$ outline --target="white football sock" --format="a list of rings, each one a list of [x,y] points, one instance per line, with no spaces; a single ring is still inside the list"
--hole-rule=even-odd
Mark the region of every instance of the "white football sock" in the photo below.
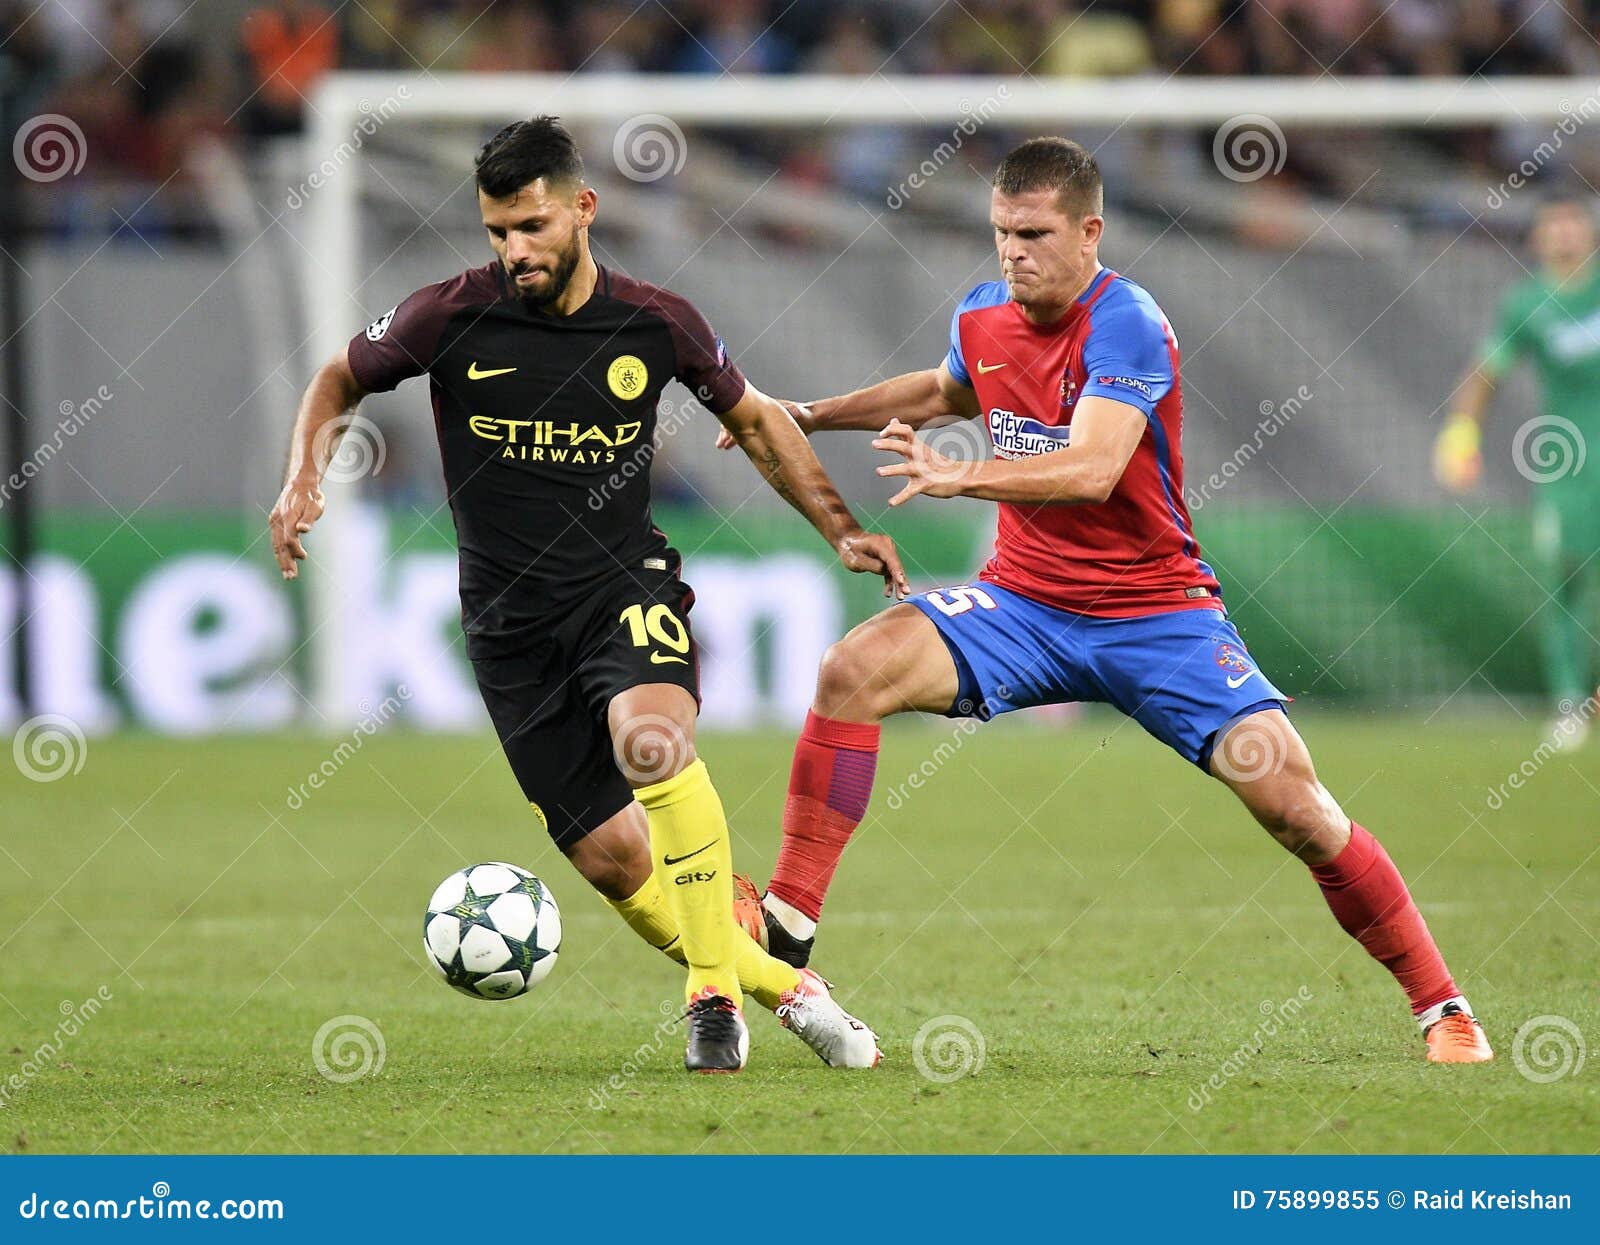
[[[1441,1019],[1446,1008],[1453,1004],[1468,1016],[1472,1016],[1473,1012],[1468,1001],[1465,996],[1458,995],[1432,1006],[1415,1016],[1419,1025],[1424,1032]]]
[[[793,937],[801,941],[806,941],[814,937],[817,926],[815,921],[800,912],[791,905],[769,892],[763,896],[762,905],[766,911],[776,918],[781,926]]]

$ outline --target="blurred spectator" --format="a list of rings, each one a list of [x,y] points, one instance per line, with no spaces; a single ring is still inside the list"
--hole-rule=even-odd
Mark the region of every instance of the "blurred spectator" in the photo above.
[[[10,12],[8,29],[17,46],[6,49],[9,56],[22,56],[32,66],[31,101],[41,112],[66,114],[83,135],[83,174],[54,187],[50,228],[59,234],[127,232],[148,238],[186,225],[189,218],[184,200],[193,190],[185,158],[195,137],[225,128],[218,103],[222,91],[189,38],[183,9],[173,11],[158,25],[151,13],[160,5],[146,7],[131,0],[106,0],[101,5],[78,4],[76,15],[94,22],[95,56],[86,59],[60,52],[42,58],[36,40],[48,27]],[[158,199],[154,190],[169,187],[172,193]]]
[[[249,64],[251,93],[240,116],[246,132],[266,137],[300,131],[305,104],[317,80],[339,63],[339,33],[331,12],[310,0],[271,0],[247,14],[241,30],[241,45]]]
[[[771,7],[765,0],[702,0],[697,5],[684,7],[700,10],[693,19],[684,23],[690,35],[674,66],[679,72],[702,73],[768,74],[788,71],[793,65],[794,49],[776,27]]]
[[[100,65],[113,41],[130,24],[147,40],[156,40],[179,23],[186,13],[186,4],[176,0],[142,0],[137,4],[108,0],[51,0],[43,5],[35,1],[25,6],[45,29],[59,56],[63,75],[69,76],[90,71]]]
[[[1047,26],[1045,50],[1035,67],[1037,72],[1057,76],[1123,76],[1143,72],[1152,67],[1152,49],[1145,23],[1132,13],[1115,11],[1111,6],[1077,4],[1047,7],[1058,10]]]
[[[61,73],[63,52],[51,39],[43,23],[30,20],[35,6],[25,0],[0,0],[0,73],[8,76],[10,87],[18,95],[21,113],[26,116],[39,110],[38,103]]]
[[[361,4],[342,7],[339,15],[343,25],[341,64],[353,69],[370,69],[395,68],[406,59],[406,45],[404,41],[411,5],[410,0],[362,0]]]
[[[1396,53],[1394,68],[1399,72],[1427,75],[1449,75],[1459,73],[1459,57],[1452,36],[1458,5],[1452,0],[1398,0],[1386,13],[1386,22]]]
[[[637,71],[652,63],[661,48],[670,41],[663,27],[670,21],[658,6],[651,5],[640,6],[605,3],[581,4],[572,23],[572,68],[599,73]]]
[[[461,68],[475,72],[515,71],[524,72],[559,72],[565,68],[556,31],[539,5],[530,0],[513,0],[486,11],[473,25],[470,45]]]

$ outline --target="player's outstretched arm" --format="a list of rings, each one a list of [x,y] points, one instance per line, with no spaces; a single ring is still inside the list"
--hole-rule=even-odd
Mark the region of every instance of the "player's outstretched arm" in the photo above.
[[[1495,378],[1481,361],[1467,373],[1456,389],[1451,411],[1437,437],[1433,449],[1433,469],[1437,480],[1448,489],[1464,492],[1475,486],[1482,471],[1481,428],[1496,390]]]
[[[282,491],[268,519],[274,554],[284,579],[293,581],[299,573],[296,563],[307,556],[301,539],[322,515],[325,506],[320,482],[346,425],[345,418],[366,395],[350,368],[347,351],[343,351],[317,371],[302,397],[291,438],[288,466]]]
[[[958,382],[943,364],[937,368],[901,375],[857,391],[807,403],[783,402],[797,425],[806,435],[825,430],[879,431],[893,418],[916,430],[940,419],[971,419],[979,410],[973,389]],[[716,442],[719,449],[731,449],[737,442],[728,429],[722,429]]]
[[[913,430],[896,419],[873,441],[873,448],[899,455],[901,460],[877,468],[879,476],[904,478],[905,485],[889,502],[896,506],[919,495],[941,498],[958,496],[1025,504],[1063,504],[1103,502],[1115,488],[1145,432],[1148,420],[1138,408],[1100,396],[1086,395],[1079,400],[1073,417],[1071,442],[1061,449],[1025,458],[964,461],[949,458],[916,437]]]
[[[805,436],[783,404],[747,384],[743,397],[732,407],[719,415],[725,430],[744,451],[773,489],[805,517],[838,553],[843,564],[852,571],[880,574],[885,582],[885,596],[908,596],[909,584],[893,542],[886,534],[864,532],[818,461]]]

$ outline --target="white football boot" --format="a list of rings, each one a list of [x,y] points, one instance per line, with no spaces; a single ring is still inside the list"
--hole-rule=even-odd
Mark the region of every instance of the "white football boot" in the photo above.
[[[783,994],[775,1013],[780,1023],[808,1046],[830,1067],[865,1069],[875,1067],[882,1059],[876,1036],[870,1028],[844,1010],[831,996],[827,982],[811,969],[800,969],[800,982],[794,989]]]

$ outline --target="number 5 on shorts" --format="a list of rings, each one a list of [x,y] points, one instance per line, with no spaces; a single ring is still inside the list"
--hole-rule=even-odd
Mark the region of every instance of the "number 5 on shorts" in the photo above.
[[[688,663],[684,655],[689,651],[690,640],[684,625],[665,604],[654,604],[647,612],[641,603],[626,607],[619,617],[619,622],[629,626],[632,643],[637,647],[647,647],[654,643],[672,650],[678,655],[651,652],[650,659],[653,664]]]
[[[945,615],[952,617],[968,612],[976,605],[989,610],[997,608],[994,598],[985,590],[970,586],[962,586],[943,591],[931,591],[924,597]]]

